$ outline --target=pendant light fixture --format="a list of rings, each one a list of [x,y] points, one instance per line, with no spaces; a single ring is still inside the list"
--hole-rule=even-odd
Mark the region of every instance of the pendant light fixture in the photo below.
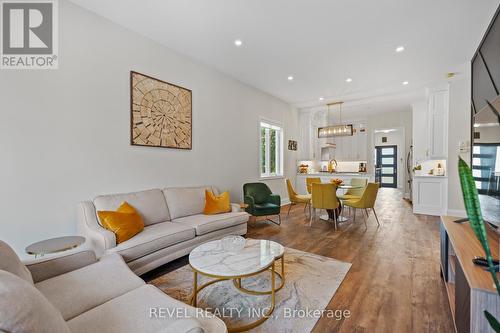
[[[353,124],[342,124],[342,106],[343,102],[335,102],[327,104],[327,112],[329,112],[331,106],[339,105],[339,124],[330,126],[322,127],[318,128],[318,138],[326,138],[342,136],[353,136]]]

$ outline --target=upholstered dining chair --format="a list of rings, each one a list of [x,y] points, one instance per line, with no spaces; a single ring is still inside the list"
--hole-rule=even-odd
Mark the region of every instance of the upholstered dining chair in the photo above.
[[[297,194],[291,183],[290,179],[286,179],[287,188],[290,202],[291,202],[287,213],[287,217],[289,215],[292,205],[299,204],[305,204],[304,207],[304,214],[311,200],[311,194]]]
[[[321,178],[319,177],[307,177],[306,180],[306,185],[308,193],[311,194],[312,192],[312,184],[315,183],[321,183]]]
[[[280,226],[281,222],[280,210],[281,208],[281,199],[279,195],[273,193],[265,183],[248,183],[243,185],[244,199],[244,203],[248,205],[246,212],[253,216],[265,216],[278,215],[278,222],[272,220],[268,218],[266,219]]]
[[[366,226],[366,219],[368,219],[368,209],[372,209],[378,225],[380,225],[376,212],[374,208],[378,192],[379,187],[379,183],[368,183],[362,194],[361,198],[357,199],[352,199],[343,201],[344,206],[346,206],[354,208],[354,216],[353,220],[355,221],[356,215],[356,209],[364,209],[366,214],[366,218],[364,221]]]
[[[312,226],[312,222],[316,217],[316,209],[320,209],[331,210],[329,211],[336,210],[339,206],[339,202],[336,193],[337,187],[335,184],[331,184],[325,183],[326,184],[316,183],[312,183],[312,198],[311,203],[312,211],[310,219],[310,226]],[[337,230],[337,215],[334,211],[333,215],[334,219],[335,230]]]
[[[350,185],[355,186],[360,186],[359,188],[355,188],[347,190],[345,194],[339,195],[338,196],[341,200],[358,199],[360,199],[368,182],[367,179],[359,178],[352,178],[350,181]]]

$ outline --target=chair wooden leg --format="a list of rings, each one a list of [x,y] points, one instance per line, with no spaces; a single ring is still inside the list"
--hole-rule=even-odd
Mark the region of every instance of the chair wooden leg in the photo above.
[[[289,215],[290,211],[293,204],[294,203],[290,203],[289,208],[287,214],[287,218]]]
[[[312,207],[310,217],[310,221],[309,225],[310,227],[312,226],[313,216],[315,216],[316,212],[316,210],[317,209],[313,208]]]
[[[354,210],[353,215],[353,222],[355,222],[356,216],[356,208],[353,208],[353,212]]]
[[[363,219],[365,226],[365,228],[367,228],[367,224],[368,214],[367,210],[365,208],[366,218]]]
[[[336,232],[337,230],[337,218],[338,220],[337,214],[334,214],[334,226]]]
[[[374,208],[372,208],[372,210],[376,219],[378,225],[380,226],[380,225],[377,214],[376,213]]]

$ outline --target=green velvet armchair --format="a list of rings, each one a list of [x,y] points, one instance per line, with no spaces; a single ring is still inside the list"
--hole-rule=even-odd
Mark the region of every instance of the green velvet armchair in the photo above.
[[[273,193],[265,183],[248,183],[243,185],[244,199],[244,203],[248,205],[245,211],[253,216],[265,216],[278,215],[278,222],[268,219],[270,221],[279,225],[281,224],[281,218],[280,214],[281,204],[281,199],[279,195]]]

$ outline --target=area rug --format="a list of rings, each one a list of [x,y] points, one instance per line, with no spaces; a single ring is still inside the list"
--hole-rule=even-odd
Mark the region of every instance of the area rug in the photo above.
[[[276,307],[271,317],[261,325],[249,332],[310,332],[320,317],[334,315],[324,310],[342,282],[350,268],[351,264],[333,259],[285,247],[285,286],[276,293]],[[254,296],[243,293],[236,289],[231,281],[223,281],[211,285],[202,290],[198,296],[198,307],[208,309],[219,317],[229,326],[239,326],[255,320],[269,307],[271,297],[267,295],[261,296]],[[190,266],[186,265],[149,282],[170,296],[188,304],[193,288],[193,274]],[[259,275],[243,280],[242,285],[246,288],[252,290],[268,290],[270,285],[270,272],[264,272]],[[199,285],[209,280],[207,277],[199,276]],[[281,262],[277,261],[277,271],[281,270]],[[279,277],[275,284],[279,286]]]

